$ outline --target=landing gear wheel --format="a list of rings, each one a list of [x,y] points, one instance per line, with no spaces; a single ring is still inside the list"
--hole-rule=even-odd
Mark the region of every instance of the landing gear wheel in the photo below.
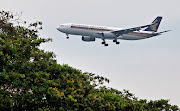
[[[113,40],[113,42],[118,42],[115,40]]]
[[[116,44],[120,44],[120,42],[116,42]]]
[[[102,42],[102,44],[105,44],[105,42]]]
[[[106,46],[108,46],[108,44],[103,44]]]
[[[69,35],[66,33],[66,34],[67,37],[65,38],[69,39]]]

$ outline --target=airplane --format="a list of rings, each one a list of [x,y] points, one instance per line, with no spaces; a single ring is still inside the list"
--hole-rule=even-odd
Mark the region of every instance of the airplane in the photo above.
[[[161,16],[158,16],[152,23],[148,25],[144,25],[142,26],[124,29],[111,27],[99,26],[92,25],[78,24],[72,23],[62,24],[57,27],[57,30],[66,34],[67,35],[67,39],[69,39],[69,35],[81,35],[82,37],[82,41],[89,42],[95,41],[97,39],[95,38],[101,39],[103,40],[102,44],[106,45],[104,46],[108,46],[108,45],[105,40],[107,39],[112,40],[117,44],[121,44],[120,43],[118,40],[118,39],[127,40],[138,40],[145,39],[160,35],[163,33],[171,31],[172,30],[161,31],[163,32],[157,32],[158,29],[162,18]]]

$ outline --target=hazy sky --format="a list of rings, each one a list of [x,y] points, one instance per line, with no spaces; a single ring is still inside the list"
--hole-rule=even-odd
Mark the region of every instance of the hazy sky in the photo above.
[[[180,39],[179,32],[180,28],[180,0],[103,0],[1,0],[0,6],[2,10],[17,12],[23,12],[22,19],[27,20],[27,23],[38,21],[38,20],[43,22],[43,29],[40,33],[42,37],[46,38],[51,37],[54,42],[42,45],[41,48],[47,51],[53,51],[57,56],[58,63],[63,64],[68,64],[73,67],[86,71],[98,74],[108,78],[112,81],[108,86],[121,90],[126,89],[133,93],[138,97],[142,99],[154,100],[159,99],[170,99],[170,103],[180,106]],[[59,32],[55,29],[59,24],[66,23],[78,23],[96,25],[125,28],[133,27],[151,23],[157,16],[164,16],[160,26],[159,31],[172,30],[172,31],[153,38],[136,41],[132,41],[120,40],[121,44],[117,45],[110,41],[106,41],[109,43],[109,47],[105,47],[101,44],[102,40],[98,40],[95,42],[87,43],[82,41],[80,36],[70,36],[70,40],[67,40],[65,34]]]

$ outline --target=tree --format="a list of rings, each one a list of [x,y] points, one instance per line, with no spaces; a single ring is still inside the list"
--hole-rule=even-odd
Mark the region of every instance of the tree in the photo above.
[[[0,11],[0,110],[61,110],[59,111],[73,110],[77,111],[82,110],[88,111],[107,110],[121,110],[125,111],[138,110],[148,110],[152,111],[157,110],[172,110],[174,111],[179,110],[178,106],[169,104],[169,100],[165,100],[149,101],[140,99],[140,100],[127,90],[121,91],[103,86],[103,82],[109,82],[109,79],[103,77],[98,75],[86,72],[87,73],[82,73],[82,71],[71,67],[66,64],[64,65],[57,64],[57,62],[55,59],[55,54],[52,52],[47,52],[39,48],[40,44],[45,43],[51,41],[50,37],[49,39],[40,38],[39,35],[38,30],[42,29],[42,22],[36,22],[31,24],[27,27],[21,25],[25,22],[20,19],[20,15],[16,14],[14,16],[12,12]]]

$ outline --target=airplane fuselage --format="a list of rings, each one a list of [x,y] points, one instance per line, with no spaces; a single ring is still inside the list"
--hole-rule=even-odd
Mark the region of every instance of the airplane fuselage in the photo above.
[[[136,40],[149,38],[155,36],[155,33],[147,31],[138,31],[130,32],[126,34],[123,34],[117,37],[115,34],[109,32],[119,30],[121,30],[121,28],[106,27],[102,26],[87,25],[81,24],[74,24],[68,23],[70,24],[64,24],[60,25],[57,29],[62,32],[68,34],[74,35],[89,36],[95,38],[102,38],[102,35],[98,34],[99,33],[103,33],[105,35],[104,38],[105,39],[115,39],[113,38],[128,40]]]

